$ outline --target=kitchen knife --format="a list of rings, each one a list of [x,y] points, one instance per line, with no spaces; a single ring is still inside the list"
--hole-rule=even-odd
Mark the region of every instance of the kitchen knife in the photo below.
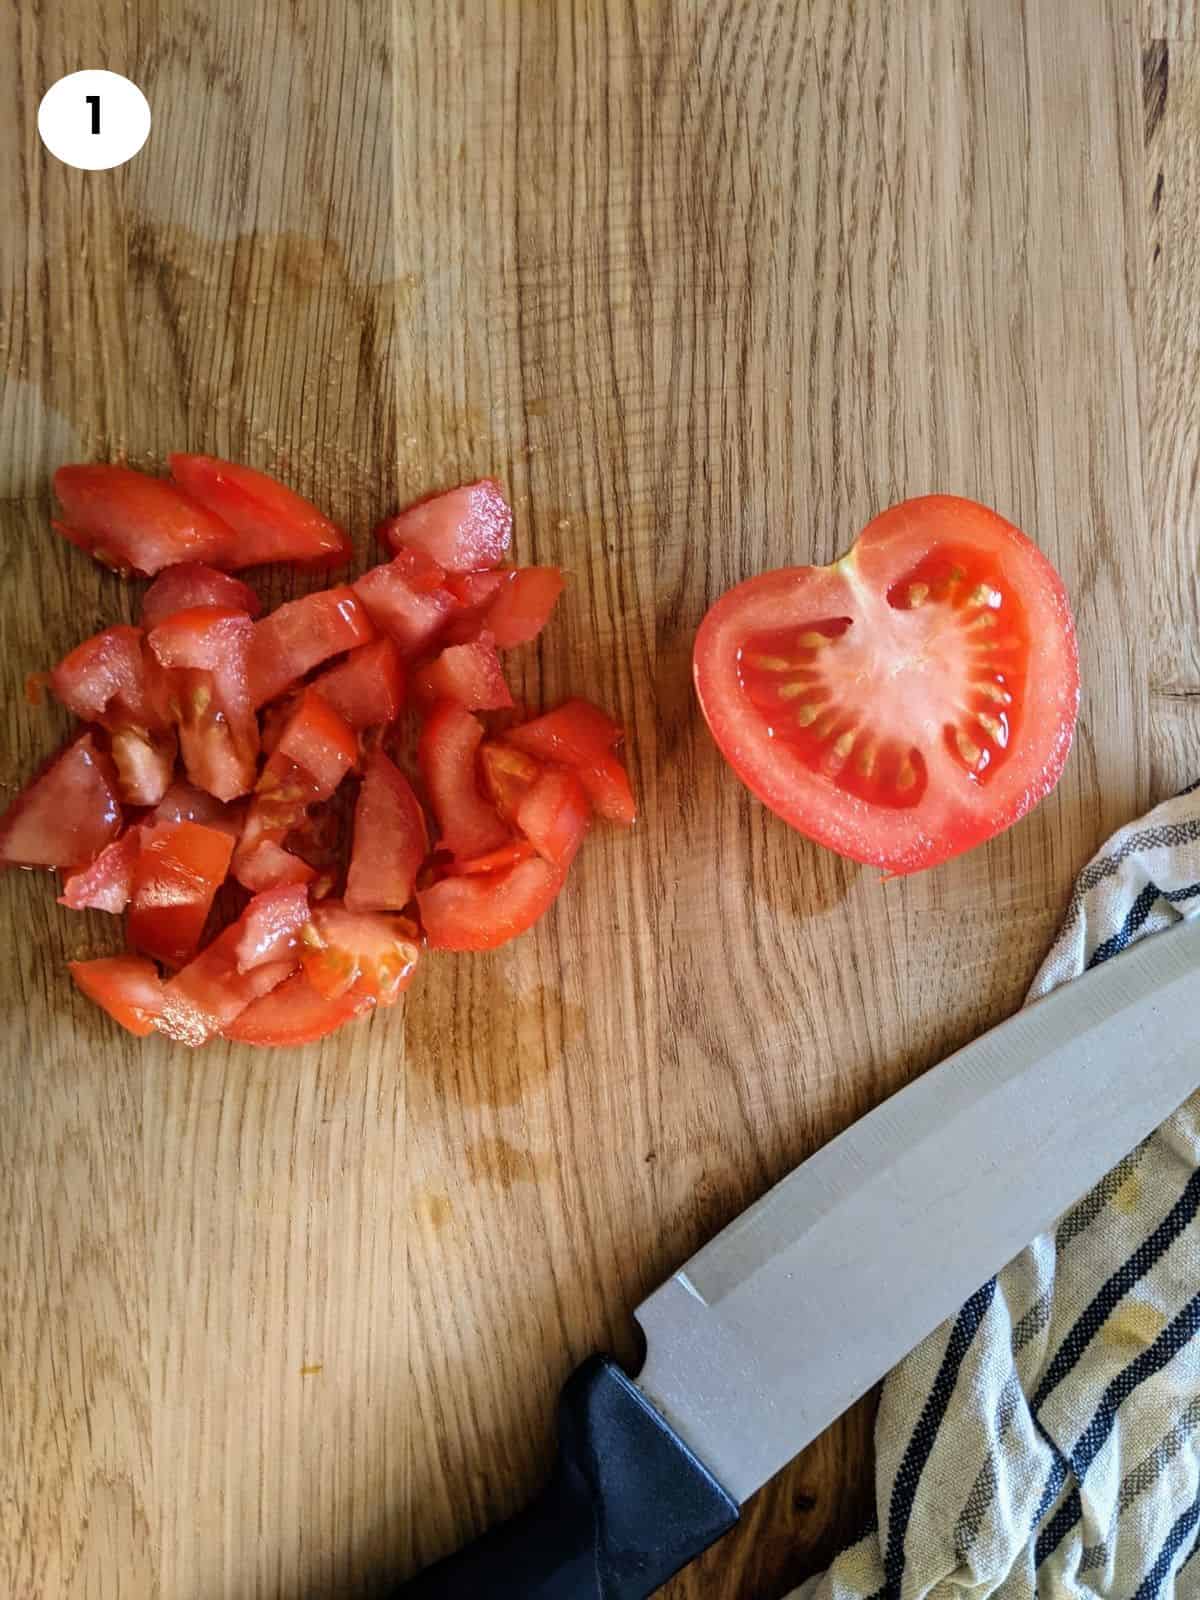
[[[1200,923],[1199,919],[1152,938],[1038,1001],[910,1084],[826,1145],[732,1223],[644,1302],[636,1314],[647,1338],[647,1358],[635,1384],[608,1358],[592,1358],[569,1379],[561,1401],[558,1460],[551,1481],[533,1507],[404,1586],[409,1600],[642,1600],[734,1524],[740,1505],[1200,1086]]]

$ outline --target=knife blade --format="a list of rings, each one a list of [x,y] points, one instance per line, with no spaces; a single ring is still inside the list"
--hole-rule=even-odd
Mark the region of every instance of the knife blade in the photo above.
[[[1170,1114],[1200,1085],[1200,918],[1148,940],[1027,1007],[882,1103],[811,1157],[705,1246],[637,1309],[648,1353],[636,1383],[600,1357],[580,1368],[563,1391],[557,1472],[535,1506],[407,1587],[414,1600],[470,1594],[543,1600],[641,1600],[733,1524],[743,1502]]]

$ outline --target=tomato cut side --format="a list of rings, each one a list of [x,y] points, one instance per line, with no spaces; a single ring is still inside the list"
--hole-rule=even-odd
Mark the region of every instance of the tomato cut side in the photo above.
[[[255,625],[245,613],[217,607],[197,607],[174,615],[158,625],[148,636],[150,648],[161,665],[169,671],[169,704],[177,724],[181,753],[191,782],[226,802],[246,793],[255,782],[259,734],[248,685],[248,661]]]
[[[405,672],[395,643],[390,637],[381,637],[350,652],[345,660],[322,673],[314,680],[314,686],[326,702],[353,730],[360,731],[389,724],[398,717],[405,704]]]
[[[280,695],[322,661],[374,639],[376,631],[354,589],[343,586],[317,592],[282,605],[255,624],[248,665],[251,697],[256,708]]]
[[[226,877],[234,843],[227,832],[192,822],[148,822],[139,829],[140,847],[134,866],[127,929],[130,946],[171,967],[182,966],[196,951],[216,892]]]
[[[540,857],[533,857],[502,873],[450,876],[417,893],[418,905],[428,944],[432,948],[463,951],[492,949],[523,933],[535,923],[552,904],[562,885],[563,876]]]
[[[310,918],[308,889],[302,884],[280,886],[257,894],[243,914],[240,922],[241,934],[234,953],[235,962],[239,972],[245,972],[264,964],[299,957],[302,933]]]
[[[288,560],[318,568],[342,564],[350,559],[353,550],[346,534],[313,504],[266,473],[247,466],[197,454],[172,454],[168,460],[173,479],[190,497],[207,508],[234,532],[224,565],[238,567]]]
[[[441,586],[427,587],[413,573],[413,563],[402,554],[393,561],[370,569],[354,582],[353,587],[375,625],[394,640],[403,656],[417,655],[429,647],[455,610],[454,597]]]
[[[571,699],[550,713],[506,731],[504,740],[538,759],[568,766],[577,773],[596,814],[625,827],[636,821],[636,805],[625,769],[614,752],[625,736],[622,727],[598,707],[582,699]]]
[[[313,988],[329,999],[356,995],[390,1007],[414,978],[419,956],[419,934],[413,922],[393,913],[352,911],[333,900],[315,906],[304,936],[307,948],[303,957],[303,970]]]
[[[58,903],[75,910],[92,909],[118,915],[124,912],[132,892],[134,870],[140,848],[140,827],[135,825],[128,828],[116,839],[102,849],[92,862],[65,877]]]
[[[414,689],[418,697],[428,703],[441,699],[451,700],[469,710],[489,710],[510,707],[513,703],[491,635],[485,633],[473,642],[447,647],[414,677]]]
[[[493,567],[502,559],[511,539],[512,512],[500,486],[488,478],[422,500],[383,523],[377,533],[393,551],[406,546],[422,549],[447,572],[469,572]]]
[[[351,994],[332,1000],[316,990],[302,970],[247,1007],[224,1030],[225,1038],[259,1047],[297,1046],[323,1038],[373,1008],[374,1002],[368,997]]]
[[[1069,751],[1080,690],[1074,629],[1064,585],[1046,558],[1019,530],[988,508],[956,497],[930,496],[897,505],[870,522],[848,554],[828,568],[797,568],[768,573],[739,585],[715,603],[698,631],[693,664],[697,693],[718,746],[747,786],[791,825],[842,854],[901,874],[929,867],[967,850],[1014,823],[1055,786]]]
[[[351,910],[402,910],[412,899],[417,873],[430,848],[424,814],[408,780],[381,750],[369,755],[355,810],[352,851],[346,884],[345,903]]]
[[[156,805],[171,781],[177,745],[167,717],[161,669],[146,646],[143,631],[123,624],[102,631],[73,649],[50,673],[50,685],[57,698],[81,719],[101,724],[110,733],[110,752],[117,771],[119,794],[124,803],[138,807]]]
[[[152,1033],[163,1008],[163,985],[155,966],[148,960],[130,954],[68,963],[73,980],[82,993],[103,1009],[126,1030],[140,1037],[146,1037]]]
[[[163,986],[163,1005],[156,1026],[170,1037],[195,1049],[229,1027],[247,1006],[279,985],[295,971],[298,963],[294,956],[257,966],[243,973],[237,969],[237,951],[243,935],[246,918],[253,908],[253,900],[240,918]]]
[[[517,826],[542,857],[561,873],[565,874],[585,836],[591,821],[591,809],[581,782],[575,772],[559,768],[546,768],[519,802],[516,814]]]
[[[485,624],[499,649],[507,649],[529,642],[537,636],[548,621],[564,587],[564,580],[560,569],[555,567],[525,567],[514,570],[496,594],[486,614]]]
[[[484,855],[466,860],[458,860],[451,862],[445,875],[457,875],[474,876],[498,873],[529,859],[537,853],[532,843],[526,838],[515,838]]]
[[[517,812],[522,799],[543,771],[543,764],[527,754],[501,742],[487,741],[480,746],[479,759],[485,789],[498,813],[506,823],[516,827]]]
[[[171,564],[196,561],[224,565],[229,557],[234,533],[225,522],[172,483],[123,466],[103,464],[80,464],[61,467],[54,475],[54,491],[64,511],[65,521],[53,524],[59,532],[107,566],[127,575],[132,572],[152,575]]]
[[[443,846],[455,856],[466,859],[486,854],[507,841],[510,831],[480,791],[477,774],[477,755],[484,733],[478,720],[454,701],[440,701],[429,715],[422,730],[418,747],[418,759],[428,796],[439,827]]]
[[[117,777],[109,757],[98,748],[92,734],[84,734],[71,744],[28,783],[0,819],[0,865],[40,866],[74,868],[90,862],[115,838],[121,829],[122,813],[117,791]]]
[[[243,611],[253,618],[259,615],[261,604],[256,594],[248,585],[226,573],[199,562],[187,562],[165,568],[149,586],[142,600],[142,626],[148,630],[178,612],[199,607],[216,607]]]
[[[224,830],[235,842],[245,822],[246,806],[244,802],[230,804],[220,801],[206,791],[181,780],[172,783],[152,813],[152,820],[160,822],[176,822],[189,821]]]

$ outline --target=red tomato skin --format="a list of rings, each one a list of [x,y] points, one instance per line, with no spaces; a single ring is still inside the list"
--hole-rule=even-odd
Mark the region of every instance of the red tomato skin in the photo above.
[[[477,719],[451,700],[438,701],[426,720],[418,742],[418,760],[425,788],[441,833],[441,844],[456,857],[468,859],[485,854],[508,841],[509,829],[480,792],[477,774],[477,756],[484,730]]]
[[[118,915],[125,911],[132,891],[134,868],[140,848],[140,827],[136,824],[129,827],[116,839],[102,850],[91,863],[66,876],[58,903],[74,910],[92,909]]]
[[[223,1031],[227,1039],[258,1047],[292,1047],[312,1042],[324,1037],[373,1008],[374,1002],[367,997],[352,994],[331,1000],[314,989],[301,970],[265,996],[251,1003]]]
[[[196,951],[217,890],[226,877],[234,842],[225,831],[190,822],[149,822],[140,827],[140,848],[134,867],[127,930],[130,946],[170,967],[181,967]]]
[[[828,568],[798,567],[761,574],[734,587],[714,602],[697,632],[692,665],[697,696],[716,743],[742,782],[785,822],[836,853],[898,876],[935,866],[993,837],[1023,816],[1056,785],[1070,749],[1079,697],[1078,655],[1069,600],[1061,579],[1045,556],[1015,526],[985,506],[956,496],[932,495],[898,503],[868,523],[845,556]],[[1032,637],[1041,657],[1024,714],[1025,725],[1043,727],[1044,743],[1022,750],[1021,739],[986,789],[977,789],[967,805],[955,802],[932,814],[923,807],[885,817],[864,802],[831,796],[829,785],[811,782],[791,764],[782,764],[747,716],[737,680],[737,658],[748,615],[756,628],[773,627],[809,594],[820,593],[820,614],[838,616],[854,601],[844,572],[852,566],[856,585],[881,593],[940,541],[970,539],[1017,573],[1017,592],[1030,612]],[[980,794],[987,796],[987,805],[974,804]]]
[[[239,972],[243,973],[261,965],[300,956],[301,933],[308,922],[310,913],[308,893],[303,883],[279,886],[257,894],[241,918],[241,935],[235,950],[235,961]]]
[[[446,571],[460,573],[492,568],[501,560],[511,541],[512,511],[499,485],[488,478],[452,490],[425,498],[386,521],[378,531],[382,540],[394,550],[406,545],[423,550]]]
[[[316,569],[340,565],[351,559],[352,547],[346,533],[308,501],[266,473],[247,466],[204,455],[176,453],[168,457],[172,478],[196,501],[207,507],[233,531],[229,555],[221,564],[236,568],[288,559]]]
[[[102,1008],[127,1031],[143,1039],[155,1031],[156,1021],[161,1014],[163,1005],[163,986],[157,970],[149,960],[131,954],[67,963],[73,980],[82,993]]]
[[[248,585],[226,573],[199,562],[187,562],[165,568],[150,585],[143,597],[141,619],[143,628],[149,630],[178,612],[199,607],[215,607],[243,611],[253,619],[261,612],[261,601]]]
[[[149,647],[169,676],[169,696],[177,726],[185,768],[192,783],[223,801],[232,801],[254,786],[260,734],[248,688],[248,661],[255,625],[245,613],[214,607],[197,607],[178,613],[158,625],[148,636]]]
[[[429,648],[455,610],[455,601],[445,588],[417,589],[406,573],[412,566],[402,555],[391,562],[369,569],[352,585],[377,628],[392,638],[404,657],[414,656]]]
[[[461,951],[494,949],[529,929],[552,904],[563,882],[562,875],[542,859],[536,856],[500,873],[481,876],[462,875],[445,878],[416,894],[422,922],[429,948]]]
[[[406,691],[405,670],[394,640],[385,636],[352,650],[345,660],[319,675],[313,685],[325,701],[355,731],[391,724],[404,708]]]
[[[53,523],[59,532],[107,566],[123,574],[138,573],[152,575],[173,564],[190,560],[225,565],[231,546],[232,530],[217,516],[169,482],[122,466],[105,464],[78,464],[60,467],[54,477],[54,491],[64,511],[65,521]]]
[[[400,911],[412,900],[417,874],[430,849],[424,813],[407,779],[381,750],[369,754],[355,809],[353,841],[344,902],[352,911]]]
[[[532,641],[548,622],[565,584],[561,570],[555,567],[528,567],[516,569],[500,588],[487,611],[484,625],[490,632],[498,649],[508,649]]]
[[[376,631],[353,588],[342,586],[318,592],[284,604],[255,624],[248,665],[251,697],[256,708],[283,693],[316,666],[335,655],[373,640]]]
[[[18,795],[0,819],[0,866],[78,868],[92,861],[121,832],[122,816],[116,773],[107,754],[98,748],[92,734],[85,733],[50,760]]]
[[[544,859],[563,875],[567,872],[590,825],[591,811],[583,786],[576,774],[567,769],[546,768],[520,801],[516,814],[517,826]]]
[[[444,648],[435,659],[419,671],[414,678],[414,690],[418,698],[430,705],[440,699],[451,700],[469,710],[490,710],[510,707],[514,704],[494,645],[489,634],[482,634],[476,641]]]
[[[630,826],[636,821],[637,811],[627,773],[613,751],[624,738],[623,729],[601,709],[582,699],[571,699],[555,710],[532,721],[506,731],[504,738],[509,744],[540,759],[570,767],[578,776],[597,815],[619,825]]]

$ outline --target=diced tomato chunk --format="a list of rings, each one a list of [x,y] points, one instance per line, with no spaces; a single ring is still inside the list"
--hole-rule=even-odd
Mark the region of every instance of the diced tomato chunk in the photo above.
[[[417,654],[428,647],[455,610],[454,597],[443,587],[421,587],[411,575],[413,563],[402,554],[393,561],[370,569],[354,582],[353,587],[377,627],[392,638],[405,656]]]
[[[152,962],[131,954],[68,963],[73,980],[82,993],[109,1013],[123,1028],[140,1037],[145,1037],[152,1033],[163,1008],[163,984]]]
[[[0,820],[0,865],[40,866],[74,868],[92,861],[120,832],[122,821],[116,774],[108,755],[99,749],[91,733],[84,733],[49,763],[18,795]]]
[[[576,771],[597,814],[608,820],[628,826],[636,820],[636,807],[625,768],[612,752],[624,737],[622,728],[601,709],[582,699],[570,699],[554,711],[532,721],[506,731],[505,740],[514,746],[540,759],[568,766]]]
[[[385,636],[352,650],[345,660],[319,675],[313,685],[324,699],[351,728],[357,731],[392,723],[399,715],[405,703],[405,672],[394,640]]]
[[[310,919],[308,892],[303,884],[279,886],[256,895],[240,921],[241,935],[234,954],[239,973],[267,963],[291,958],[300,954],[301,933]]]
[[[376,630],[353,588],[342,586],[318,592],[282,605],[256,624],[249,659],[250,693],[256,707],[284,692],[322,661],[374,639]]]
[[[530,928],[552,904],[562,884],[562,875],[537,855],[504,872],[479,876],[473,875],[447,877],[418,893],[417,898],[423,927],[430,947],[451,950],[482,950],[496,947]]]
[[[496,570],[446,574],[445,585],[456,601],[460,615],[471,614],[481,618],[516,569]]]
[[[170,482],[122,466],[103,464],[80,464],[61,467],[54,475],[54,491],[64,511],[65,521],[53,523],[60,533],[104,564],[124,574],[135,572],[151,575],[172,564],[190,561],[226,565],[233,537],[230,527],[211,511]]]
[[[499,485],[490,479],[484,479],[426,498],[385,521],[379,531],[381,537],[393,550],[408,545],[425,551],[448,572],[469,572],[493,567],[502,559],[511,539],[512,511]]]
[[[172,477],[192,498],[208,508],[233,530],[230,556],[220,564],[241,567],[286,559],[317,567],[339,565],[349,560],[353,549],[345,533],[309,501],[258,469],[202,455],[174,454],[168,458]]]
[[[489,874],[504,871],[530,858],[536,854],[533,844],[527,838],[516,838],[484,855],[467,860],[457,860],[450,864],[447,875],[461,875],[472,876]]]
[[[261,604],[256,594],[248,585],[226,573],[199,562],[187,562],[165,568],[148,588],[142,600],[142,626],[151,629],[177,612],[194,608],[211,606],[243,611],[253,618],[259,615]]]
[[[566,873],[590,825],[591,809],[579,777],[572,771],[560,768],[546,768],[520,801],[516,815],[517,826],[545,860],[562,873]]]
[[[498,709],[511,706],[513,703],[494,644],[486,633],[475,641],[446,648],[414,677],[414,688],[418,696],[429,704],[441,698],[451,700],[469,710]]]
[[[296,970],[298,960],[292,956],[238,973],[237,954],[244,930],[245,920],[254,905],[253,900],[245,913],[163,987],[163,1009],[157,1024],[161,1031],[179,1042],[196,1048],[227,1028],[251,1002],[274,989]]]
[[[162,666],[170,670],[170,702],[178,727],[181,750],[190,781],[225,802],[247,792],[255,782],[259,735],[248,686],[248,661],[255,625],[245,613],[217,607],[199,607],[178,613],[156,626],[149,635],[150,648]]]
[[[500,588],[487,611],[484,622],[499,649],[511,648],[532,641],[546,624],[564,587],[564,580],[560,569],[553,567],[525,567],[514,570]]]
[[[316,792],[310,798],[323,799],[332,794],[357,757],[358,747],[353,731],[313,687],[304,692],[277,745],[275,755],[289,760],[310,776]]]
[[[303,958],[303,969],[311,985],[320,993],[334,1000],[344,995],[363,995],[386,1007],[394,1003],[413,980],[419,957],[419,933],[410,919],[391,913],[353,911],[332,900],[313,907],[311,921],[304,935],[307,948]]]
[[[171,785],[153,811],[152,820],[160,822],[195,822],[227,832],[235,841],[240,834],[245,821],[246,807],[245,802],[224,803],[205,791],[181,780]]]
[[[109,731],[111,755],[117,770],[119,794],[125,803],[138,806],[156,805],[170,783],[177,745],[166,718],[161,667],[146,648],[142,629],[120,625],[102,631],[73,649],[52,671],[49,682],[57,698],[80,718],[100,724]]]
[[[430,848],[424,814],[408,780],[382,751],[376,750],[369,755],[355,810],[353,842],[345,895],[346,906],[355,911],[400,910],[412,899],[417,873]]]
[[[295,1046],[321,1039],[372,1008],[375,1002],[367,996],[350,994],[332,1000],[317,991],[302,970],[263,997],[252,1002],[224,1031],[225,1038],[259,1047]]]
[[[444,847],[457,857],[470,859],[501,846],[509,836],[509,830],[490,803],[481,795],[477,775],[477,754],[484,735],[480,721],[451,700],[439,701],[427,719],[420,735],[417,757]]]
[[[216,892],[227,875],[234,842],[226,831],[191,822],[150,822],[140,828],[140,849],[134,867],[127,936],[132,947],[172,967],[182,966],[196,951]]]
[[[58,903],[75,910],[94,909],[118,915],[124,911],[132,892],[134,869],[140,847],[140,827],[134,824],[100,852],[91,863],[66,876]]]
[[[486,791],[497,811],[504,821],[515,827],[518,808],[521,800],[543,770],[543,764],[523,752],[501,742],[487,741],[480,746],[479,757]]]

